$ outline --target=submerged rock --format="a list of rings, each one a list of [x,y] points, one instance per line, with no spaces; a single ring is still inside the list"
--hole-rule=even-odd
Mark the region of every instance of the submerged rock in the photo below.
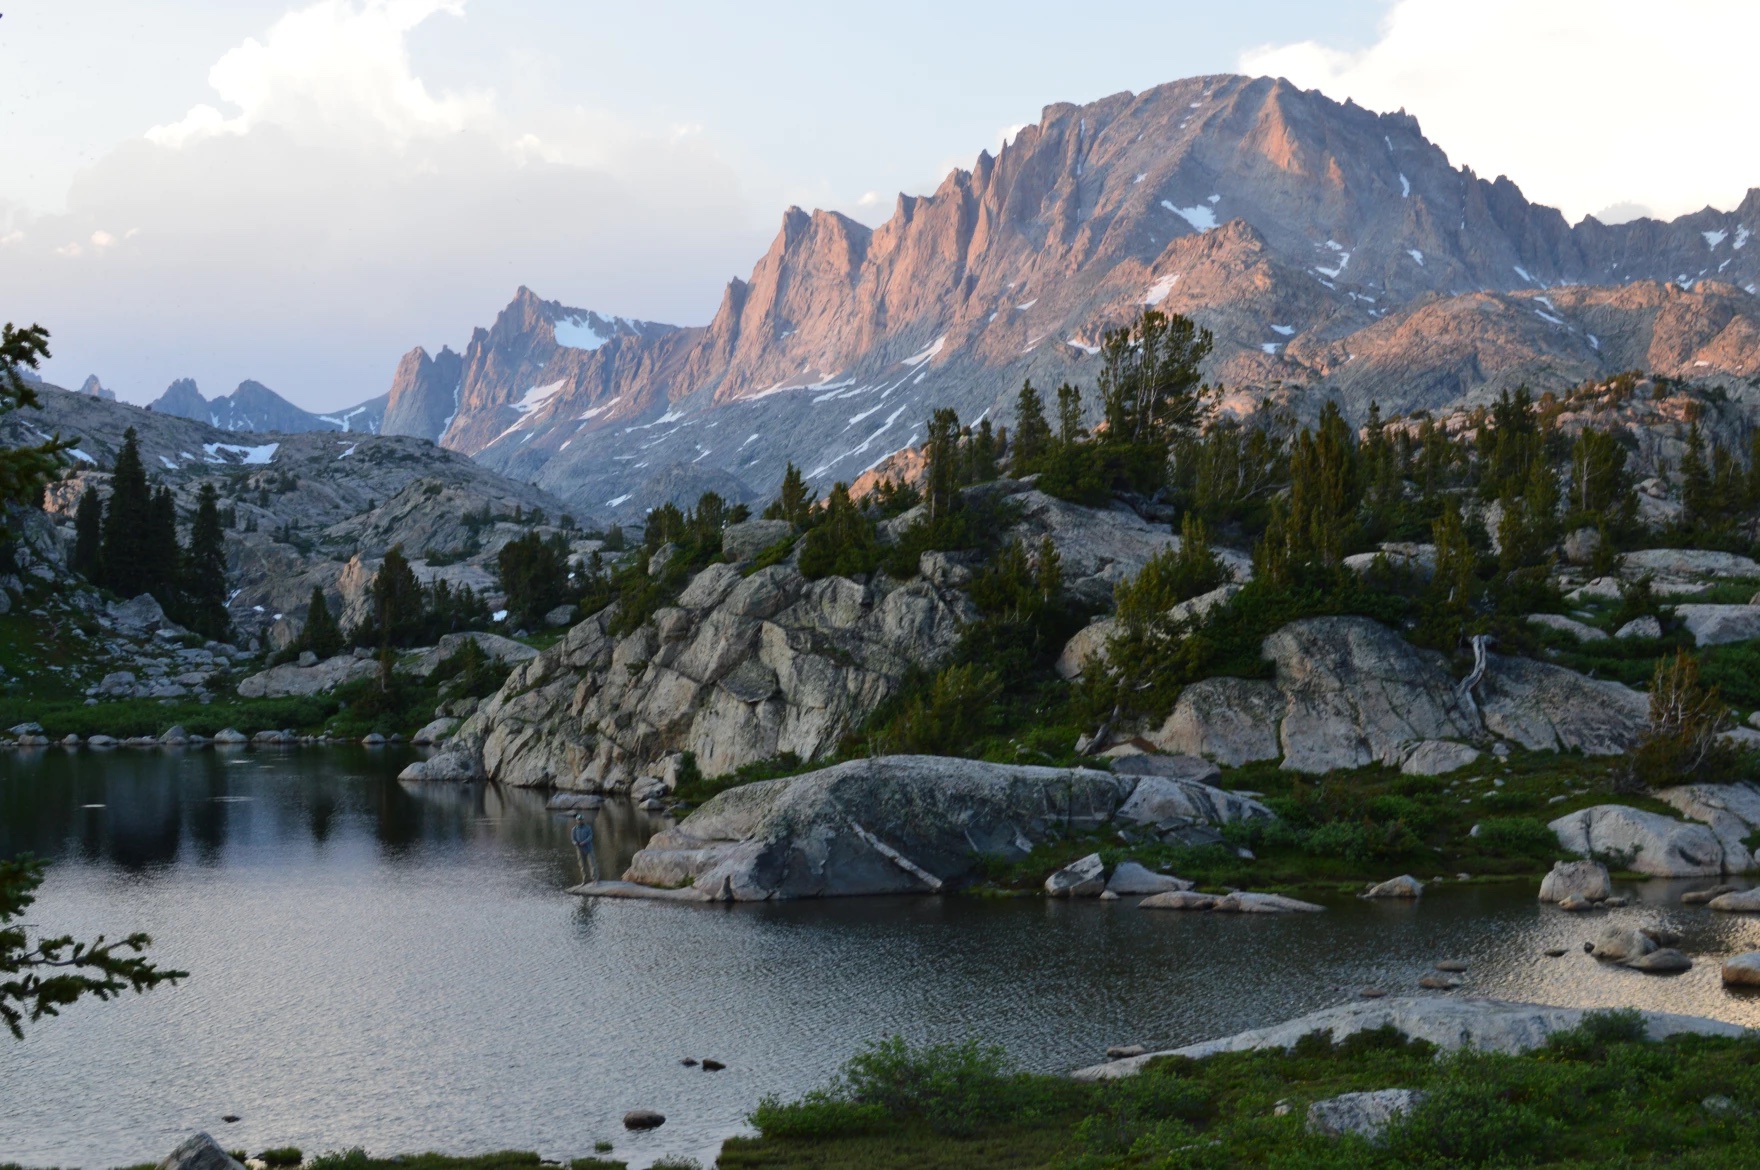
[[[1660,948],[1638,958],[1628,961],[1625,965],[1631,969],[1651,974],[1671,974],[1683,972],[1691,969],[1693,965],[1692,960],[1677,949],[1669,948]]]

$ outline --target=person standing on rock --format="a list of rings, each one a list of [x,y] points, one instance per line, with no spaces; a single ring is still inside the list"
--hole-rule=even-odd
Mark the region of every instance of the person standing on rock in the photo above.
[[[600,878],[595,852],[595,833],[593,824],[577,812],[574,817],[574,823],[571,834],[571,838],[579,853],[583,882],[597,883]]]

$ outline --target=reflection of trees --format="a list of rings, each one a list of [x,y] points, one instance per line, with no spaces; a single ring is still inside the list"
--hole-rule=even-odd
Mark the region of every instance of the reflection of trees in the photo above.
[[[187,835],[200,865],[218,865],[227,853],[312,842],[320,846],[340,836],[370,833],[385,860],[418,862],[437,853],[476,848],[526,857],[539,863],[538,880],[567,885],[578,879],[567,814],[546,811],[547,793],[482,784],[402,783],[394,777],[410,760],[410,752],[308,748],[291,750],[150,750],[13,752],[0,755],[0,856],[76,857],[137,871],[176,862]],[[617,877],[662,821],[622,800],[608,802],[595,816],[601,871]]]

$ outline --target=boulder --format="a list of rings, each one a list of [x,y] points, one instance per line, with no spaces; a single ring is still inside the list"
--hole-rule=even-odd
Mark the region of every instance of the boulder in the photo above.
[[[627,1112],[624,1116],[623,1123],[628,1130],[647,1130],[657,1128],[665,1123],[666,1118],[658,1112],[651,1110],[638,1109]]]
[[[1149,753],[1138,753],[1115,758],[1112,768],[1115,773],[1142,776],[1156,776],[1212,786],[1221,776],[1221,769],[1214,763],[1201,757],[1192,755],[1169,755]]]
[[[1675,615],[1693,636],[1697,645],[1706,646],[1760,639],[1760,605],[1681,604],[1674,607]]]
[[[1682,905],[1703,905],[1725,894],[1737,892],[1741,887],[1728,884],[1721,884],[1715,886],[1683,893],[1680,899]]]
[[[1413,899],[1421,897],[1424,888],[1422,883],[1410,875],[1403,875],[1372,885],[1361,897],[1368,899],[1395,898],[1402,899]]]
[[[573,792],[559,792],[550,796],[546,802],[546,809],[552,811],[587,811],[596,810],[604,805],[604,798],[598,795]]]
[[[1173,876],[1154,872],[1134,861],[1127,860],[1119,863],[1106,884],[1107,891],[1121,896],[1154,895],[1172,891],[1191,890],[1193,883]]]
[[[1452,1051],[1468,1046],[1487,1052],[1518,1053],[1541,1047],[1553,1033],[1575,1028],[1592,1009],[1559,1007],[1468,997],[1389,997],[1325,1008],[1288,1021],[1163,1052],[1153,1052],[1080,1070],[1071,1075],[1089,1081],[1133,1075],[1157,1056],[1176,1055],[1200,1059],[1217,1053],[1293,1047],[1302,1037],[1317,1031],[1331,1031],[1335,1043],[1360,1031],[1389,1027]],[[1642,1012],[1647,1038],[1657,1041],[1683,1034],[1737,1037],[1745,1033],[1740,1025],[1705,1018],[1658,1012]]]
[[[1323,906],[1276,894],[1237,891],[1216,900],[1212,909],[1217,912],[1258,914],[1302,912],[1320,912],[1324,910]]]
[[[378,732],[371,732],[361,738],[360,743],[364,746],[368,746],[372,747],[383,746],[387,743],[387,738],[382,734]]]
[[[1760,577],[1760,563],[1741,555],[1703,549],[1646,549],[1625,554],[1620,563],[1621,576],[1632,580],[1644,575],[1678,577],[1750,579]]]
[[[158,602],[150,593],[143,593],[128,600],[111,601],[107,607],[108,615],[121,632],[138,636],[158,631],[171,625]]]
[[[1622,625],[1614,634],[1615,639],[1655,639],[1661,637],[1662,631],[1659,620],[1654,615],[1642,615]]]
[[[1538,899],[1544,902],[1563,902],[1567,897],[1576,896],[1590,902],[1602,901],[1612,895],[1611,879],[1606,868],[1600,861],[1556,861],[1550,872],[1543,878]]]
[[[1478,760],[1482,754],[1478,749],[1466,744],[1443,740],[1425,740],[1414,746],[1399,767],[1403,774],[1430,776],[1448,774],[1470,765]]]
[[[543,619],[544,625],[550,628],[564,628],[573,624],[578,614],[578,607],[573,604],[564,604],[555,607],[544,614]]]
[[[1725,959],[1721,968],[1721,981],[1726,986],[1749,987],[1760,987],[1760,952],[1747,952]]]
[[[448,745],[426,760],[412,762],[399,773],[398,779],[411,781],[466,782],[484,779],[479,757],[474,751],[454,745]]]
[[[1411,744],[1426,739],[1468,739],[1480,734],[1479,719],[1463,701],[1441,655],[1415,648],[1388,627],[1361,617],[1322,617],[1293,622],[1270,634],[1263,643],[1263,654],[1275,664],[1278,689],[1287,707],[1280,730],[1284,769],[1316,773],[1380,763],[1399,765]]]
[[[1219,898],[1214,895],[1202,894],[1188,890],[1172,890],[1147,897],[1137,904],[1141,909],[1193,910],[1204,911],[1213,910]]]
[[[650,887],[690,888],[700,897],[731,901],[941,891],[973,875],[978,854],[1019,861],[1039,842],[1073,831],[1091,831],[1112,821],[1137,781],[1093,770],[993,764],[980,761],[922,756],[887,756],[853,761],[800,775],[741,786],[720,792],[674,827],[661,830],[635,855],[623,880]]]
[[[1096,897],[1106,889],[1105,868],[1099,853],[1092,853],[1052,873],[1044,882],[1044,888],[1047,894],[1053,897]]]
[[[1092,665],[1106,663],[1106,646],[1118,629],[1118,623],[1113,618],[1103,618],[1090,624],[1072,636],[1065,644],[1055,664],[1058,675],[1067,680],[1077,679]]]
[[[722,552],[727,561],[737,563],[751,560],[760,553],[791,536],[794,527],[786,520],[755,519],[727,526],[722,532]]]
[[[240,745],[248,742],[248,738],[242,733],[232,728],[225,728],[215,734],[212,741],[218,745]]]
[[[1621,805],[1599,805],[1565,815],[1549,824],[1564,849],[1581,857],[1604,856],[1627,858],[1626,867],[1656,877],[1697,877],[1724,873],[1724,853],[1720,841],[1708,826],[1681,821]]]
[[[1241,586],[1233,583],[1227,583],[1205,593],[1173,605],[1168,611],[1167,616],[1171,621],[1181,623],[1199,623],[1212,609],[1225,604],[1240,592]]]
[[[1307,1127],[1310,1132],[1336,1137],[1348,1134],[1373,1139],[1381,1135],[1388,1125],[1417,1108],[1427,1096],[1422,1091],[1398,1088],[1348,1093],[1311,1103],[1307,1113]]]
[[[1557,904],[1559,910],[1574,913],[1580,913],[1594,909],[1596,904],[1581,894],[1577,893],[1571,893],[1559,900]]]
[[[239,682],[237,692],[243,698],[266,698],[307,696],[324,693],[351,682],[377,676],[378,664],[370,658],[362,659],[349,655],[339,655],[308,667],[290,663],[279,665],[249,676]]]
[[[1682,785],[1659,791],[1653,794],[1688,819],[1708,825],[1723,847],[1724,871],[1728,873],[1748,872],[1755,867],[1755,860],[1745,843],[1746,838],[1760,829],[1760,787],[1745,782],[1725,785],[1699,784]]]
[[[1630,751],[1649,727],[1649,697],[1615,682],[1591,679],[1565,668],[1532,660],[1491,655],[1485,675],[1475,692],[1486,730],[1534,751],[1578,750],[1590,755],[1619,755]]]
[[[1283,755],[1277,730],[1285,711],[1284,699],[1271,682],[1215,676],[1184,688],[1173,710],[1161,727],[1144,738],[1163,751],[1205,757],[1229,768],[1261,760],[1277,760]]]
[[[190,742],[190,737],[183,725],[173,725],[159,737],[159,743],[166,745],[183,745]]]
[[[1710,910],[1729,913],[1760,913],[1760,887],[1750,890],[1728,893],[1712,898],[1707,904]]]
[[[185,1139],[158,1165],[157,1170],[244,1170],[243,1166],[229,1155],[210,1135],[199,1131]]]
[[[1658,949],[1656,940],[1642,931],[1631,927],[1609,924],[1595,941],[1591,952],[1595,958],[1624,963],[1645,956]]]
[[[1160,775],[1145,775],[1137,778],[1129,797],[1116,814],[1120,823],[1153,828],[1162,834],[1197,825],[1212,826],[1254,820],[1269,820],[1273,818],[1271,810],[1260,802],[1195,781]]]
[[[1436,560],[1436,545],[1427,543],[1421,544],[1393,542],[1380,545],[1378,551],[1351,555],[1343,559],[1343,566],[1360,575],[1369,573],[1374,567],[1377,560],[1384,557],[1389,567],[1397,572],[1410,572],[1418,581],[1427,582],[1434,577]]]
[[[427,723],[412,736],[410,743],[421,746],[437,743],[449,736],[459,724],[459,719],[451,717],[439,717]]]
[[[1528,614],[1525,619],[1528,623],[1569,634],[1581,642],[1594,642],[1607,640],[1608,636],[1604,631],[1563,615],[1550,613]]]
[[[1661,948],[1625,963],[1628,968],[1651,974],[1673,974],[1690,970],[1694,964],[1690,958],[1675,948]]]

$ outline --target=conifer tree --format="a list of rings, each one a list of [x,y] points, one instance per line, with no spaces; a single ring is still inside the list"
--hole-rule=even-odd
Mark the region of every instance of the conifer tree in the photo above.
[[[231,628],[227,607],[227,565],[217,492],[212,482],[204,482],[199,490],[197,512],[192,525],[190,543],[183,562],[183,594],[189,628],[211,640],[223,641]]]
[[[1340,563],[1357,537],[1356,513],[1361,491],[1354,440],[1336,404],[1329,401],[1322,411],[1317,432],[1304,429],[1295,446],[1291,466],[1292,477],[1287,532],[1291,564],[1313,563],[1332,567]]]
[[[1067,382],[1059,386],[1057,393],[1059,424],[1057,438],[1060,445],[1067,449],[1079,443],[1087,434],[1082,422],[1082,397],[1079,388]]]
[[[1048,451],[1052,436],[1051,429],[1046,417],[1042,398],[1029,379],[1024,382],[1016,403],[1016,418],[1010,467],[1011,473],[1018,478],[1037,470],[1040,461]]]
[[[101,557],[103,584],[123,596],[134,596],[150,590],[149,577],[152,559],[147,549],[150,533],[151,498],[135,431],[131,426],[126,431],[113,468],[110,497],[104,515]]]
[[[1713,510],[1711,474],[1706,462],[1704,441],[1698,424],[1695,420],[1690,426],[1686,449],[1679,466],[1682,506],[1681,527],[1690,530],[1703,526]]]
[[[928,436],[924,446],[926,469],[924,496],[930,523],[952,514],[958,503],[958,489],[960,480],[959,423],[957,413],[951,409],[943,408],[935,411],[928,423]]]
[[[60,440],[58,434],[33,446],[0,447],[0,503],[15,503],[33,507],[40,506],[43,489],[65,464],[62,453],[72,448],[73,442]],[[36,368],[40,360],[49,356],[47,330],[37,324],[19,329],[7,322],[0,330],[0,418],[17,409],[40,406],[37,391],[22,377],[21,368]]]
[[[377,641],[382,648],[410,644],[410,639],[419,637],[422,631],[424,597],[422,588],[400,547],[395,546],[388,551],[371,587],[371,609],[365,628],[355,634],[357,645]]]
[[[96,487],[88,485],[81,496],[76,513],[76,539],[72,562],[72,569],[95,583],[101,580],[102,524],[103,504]]]
[[[983,418],[967,442],[967,464],[965,479],[967,483],[983,483],[996,479],[998,474],[998,447],[995,432],[989,420]]]
[[[784,520],[798,527],[805,527],[810,521],[817,493],[807,485],[799,468],[790,461],[787,465],[778,497],[764,510],[763,519]]]
[[[834,485],[819,521],[806,535],[799,561],[800,572],[810,580],[832,575],[852,577],[871,571],[878,561],[879,552],[874,525],[851,498],[848,485],[840,482]]]
[[[1176,434],[1195,430],[1203,411],[1199,367],[1212,348],[1212,334],[1184,316],[1147,309],[1128,327],[1106,331],[1102,344],[1102,369],[1097,382],[1106,423],[1105,443],[1169,445]]]
[[[168,610],[180,610],[179,590],[181,571],[175,500],[169,488],[160,484],[151,495],[147,517],[147,532],[143,547],[145,563],[141,588],[150,593]]]
[[[341,651],[344,639],[335,618],[331,613],[325,593],[321,587],[314,586],[307,610],[304,628],[300,640],[300,648],[311,652],[321,659],[332,657]]]

